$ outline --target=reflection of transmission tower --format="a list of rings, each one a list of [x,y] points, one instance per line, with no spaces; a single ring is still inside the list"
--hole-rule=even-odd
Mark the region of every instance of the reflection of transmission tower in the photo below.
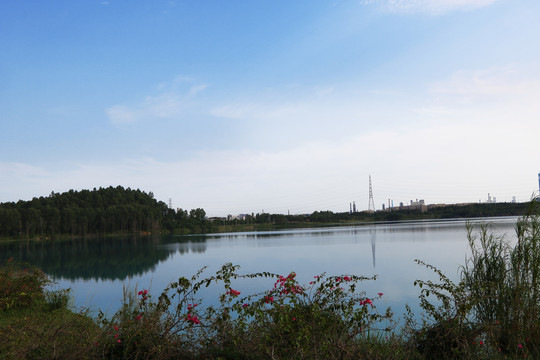
[[[373,268],[375,268],[376,260],[376,255],[375,257],[376,249],[376,232],[375,228],[370,230],[371,238],[372,256]]]
[[[368,212],[372,212],[375,211],[374,198],[373,200],[372,186],[371,177],[369,174],[369,197]]]

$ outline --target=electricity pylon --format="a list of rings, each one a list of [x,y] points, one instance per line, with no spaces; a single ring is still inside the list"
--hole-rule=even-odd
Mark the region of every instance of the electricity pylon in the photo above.
[[[372,212],[375,211],[375,207],[374,202],[372,188],[371,175],[369,175],[369,197],[368,212]]]

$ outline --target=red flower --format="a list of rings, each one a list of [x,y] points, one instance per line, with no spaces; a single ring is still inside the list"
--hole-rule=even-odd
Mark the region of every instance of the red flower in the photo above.
[[[189,314],[186,316],[186,320],[194,324],[200,324],[200,321],[196,315],[193,315]]]
[[[236,290],[231,288],[231,289],[228,290],[226,294],[230,294],[230,295],[235,297],[236,296],[240,295],[241,293],[240,291]]]
[[[361,306],[362,305],[366,305],[368,304],[373,306],[373,303],[371,299],[366,299],[362,301],[360,301]]]

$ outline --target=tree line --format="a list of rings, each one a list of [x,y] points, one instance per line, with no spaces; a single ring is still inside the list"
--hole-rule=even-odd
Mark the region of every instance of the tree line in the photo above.
[[[261,213],[246,215],[242,219],[226,220],[221,220],[222,225],[241,226],[256,225],[255,229],[259,230],[274,227],[293,227],[302,224],[306,226],[318,224],[335,224],[351,222],[376,222],[429,219],[436,220],[441,219],[487,217],[500,216],[523,216],[530,204],[526,203],[475,203],[464,205],[431,206],[426,209],[405,207],[401,208],[397,207],[380,211],[370,212],[366,211],[350,212],[316,211],[310,214],[292,215]]]
[[[180,228],[184,232],[204,232],[209,230],[204,209],[195,209],[188,212],[181,209],[177,211],[169,208],[164,202],[156,200],[152,192],[147,193],[140,190],[126,189],[121,186],[113,187],[77,191],[73,190],[62,193],[52,193],[46,197],[35,197],[29,201],[8,202],[0,204],[0,237],[13,237],[30,239],[35,238],[51,238],[59,235],[80,236],[125,233],[149,233],[158,232],[164,227],[169,230]]]
[[[113,186],[105,188],[57,193],[51,192],[50,196],[35,198],[29,201],[8,202],[0,204],[0,237],[6,237],[27,239],[38,238],[51,238],[59,235],[78,236],[113,234],[134,234],[157,233],[163,230],[176,234],[203,233],[223,231],[248,230],[263,230],[282,227],[309,226],[317,224],[349,222],[394,221],[405,220],[463,218],[501,216],[519,216],[524,214],[530,203],[477,203],[465,205],[453,205],[430,207],[424,210],[406,207],[402,209],[396,208],[373,212],[346,212],[316,211],[310,214],[290,215],[261,213],[246,215],[239,219],[207,218],[205,210],[201,208],[187,210],[170,208],[162,201],[157,201],[152,192],[147,193],[143,191]]]

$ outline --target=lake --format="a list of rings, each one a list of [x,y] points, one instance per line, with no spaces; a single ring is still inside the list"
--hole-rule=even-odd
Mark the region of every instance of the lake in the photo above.
[[[112,313],[119,307],[123,294],[123,288],[149,289],[155,300],[166,285],[182,276],[190,277],[203,267],[209,266],[203,275],[211,276],[224,264],[229,262],[240,265],[240,273],[245,274],[265,271],[286,275],[294,270],[300,283],[306,283],[325,271],[326,275],[377,275],[377,280],[362,282],[360,287],[369,298],[384,293],[377,308],[382,311],[389,305],[400,319],[406,303],[417,313],[419,288],[412,285],[416,279],[436,279],[431,271],[415,263],[413,259],[420,259],[441,269],[452,279],[459,279],[459,269],[469,253],[465,219],[440,221],[421,221],[365,224],[361,225],[262,232],[215,234],[200,236],[175,236],[159,238],[132,238],[82,239],[54,242],[35,242],[0,245],[1,258],[13,257],[39,267],[57,283],[54,287],[71,288],[75,306]],[[515,217],[473,219],[473,223],[489,223],[495,233],[505,236],[509,241],[515,241]],[[246,295],[270,288],[274,281],[270,279],[238,280],[232,286]],[[207,304],[214,304],[221,289],[209,288],[200,293]]]

